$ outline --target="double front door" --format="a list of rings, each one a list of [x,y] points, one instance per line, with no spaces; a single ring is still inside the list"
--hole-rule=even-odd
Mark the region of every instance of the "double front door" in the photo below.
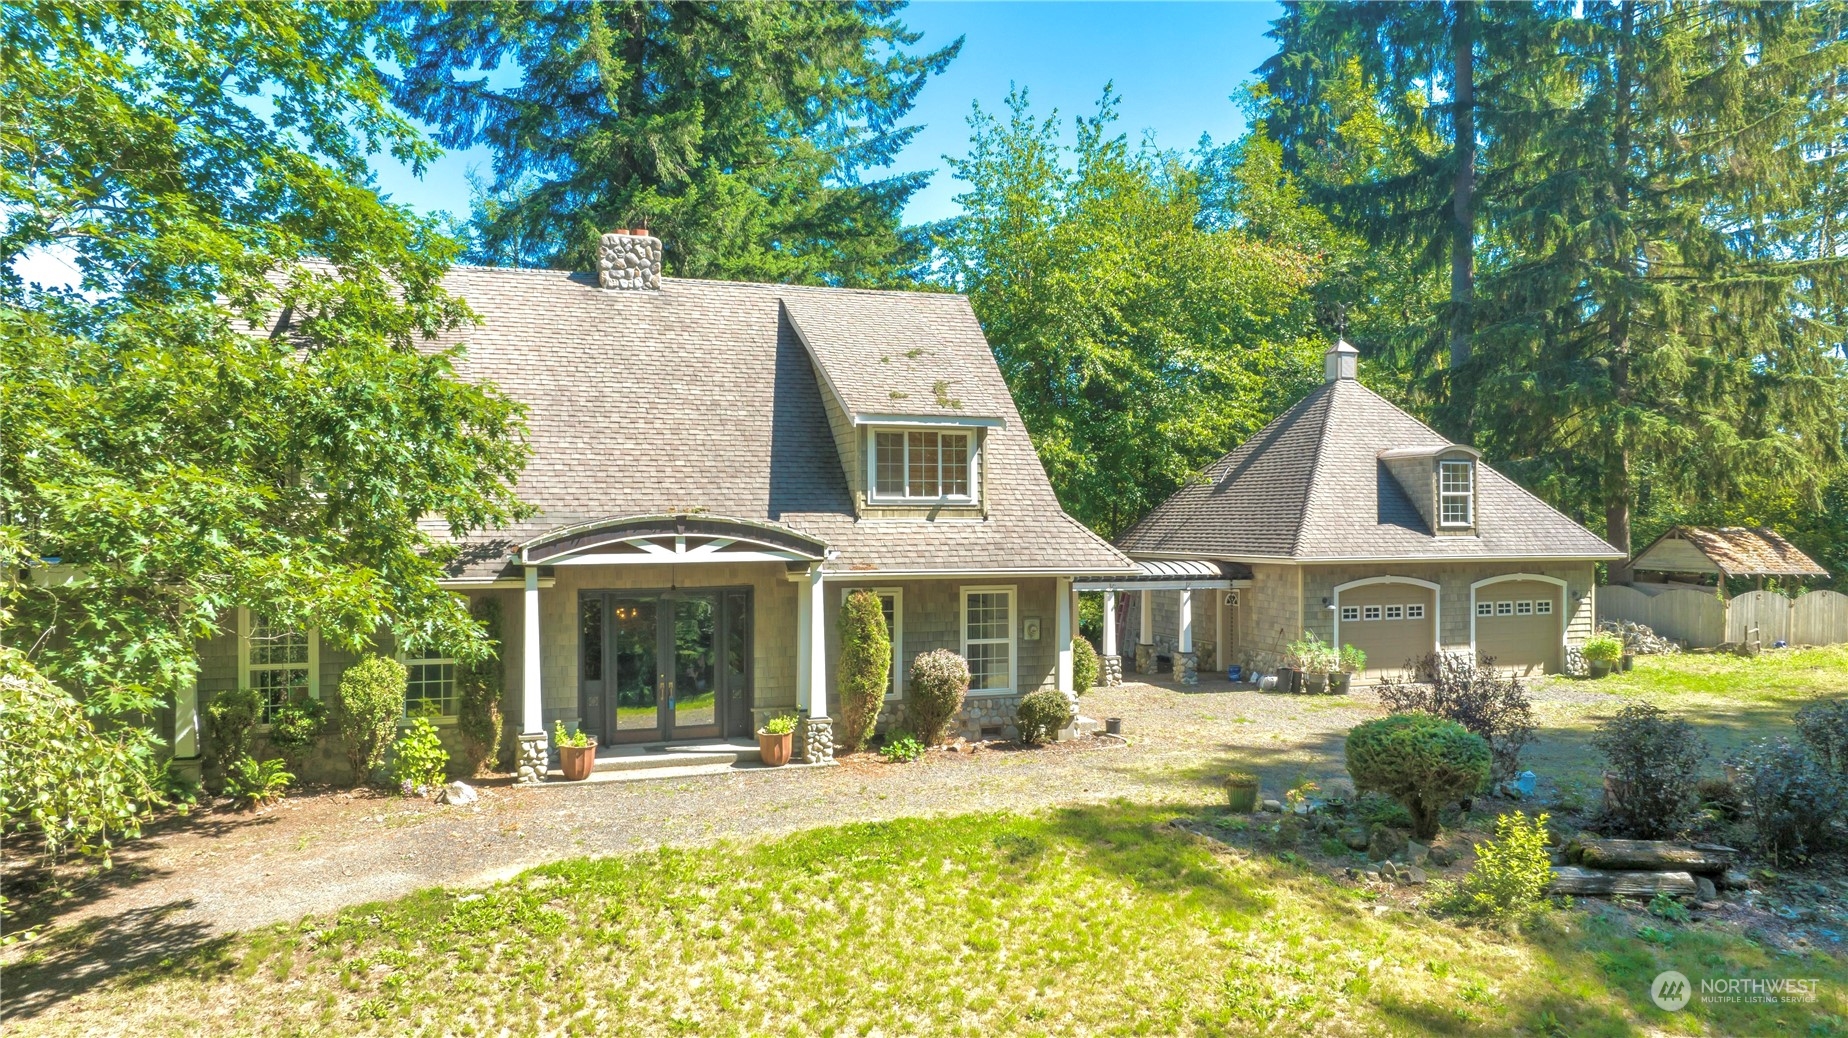
[[[749,589],[680,589],[648,592],[612,591],[586,592],[581,597],[581,725],[599,736],[600,744],[729,736],[749,727],[750,637]]]

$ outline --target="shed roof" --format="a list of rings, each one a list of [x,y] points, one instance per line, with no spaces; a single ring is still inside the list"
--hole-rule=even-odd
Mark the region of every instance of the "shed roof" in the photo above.
[[[1715,572],[1728,577],[1763,576],[1812,577],[1827,578],[1829,572],[1775,531],[1766,527],[1708,527],[1676,526],[1665,532],[1631,560],[1631,569],[1652,572]],[[1665,543],[1683,540],[1710,564],[1706,567],[1691,569],[1686,552],[1671,555]]]

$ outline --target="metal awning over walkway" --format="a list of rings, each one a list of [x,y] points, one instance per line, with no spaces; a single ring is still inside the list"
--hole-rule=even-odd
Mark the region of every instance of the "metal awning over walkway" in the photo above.
[[[1075,577],[1073,586],[1076,591],[1121,591],[1227,589],[1249,586],[1253,574],[1247,565],[1209,560],[1135,560],[1137,573]]]

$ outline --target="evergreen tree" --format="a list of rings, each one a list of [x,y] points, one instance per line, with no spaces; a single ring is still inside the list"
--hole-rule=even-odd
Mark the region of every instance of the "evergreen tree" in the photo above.
[[[479,194],[473,220],[475,258],[488,263],[593,269],[597,238],[612,228],[647,227],[664,239],[667,272],[682,276],[768,281],[879,285],[905,281],[924,260],[925,240],[900,224],[903,205],[928,179],[922,172],[863,180],[868,171],[886,167],[917,130],[901,123],[927,79],[953,59],[962,41],[922,55],[907,51],[920,37],[898,21],[899,4],[866,0],[855,3],[501,2],[397,6],[387,17],[408,33],[408,54],[394,94],[399,104],[437,128],[437,141],[448,147],[490,146],[495,173]]]

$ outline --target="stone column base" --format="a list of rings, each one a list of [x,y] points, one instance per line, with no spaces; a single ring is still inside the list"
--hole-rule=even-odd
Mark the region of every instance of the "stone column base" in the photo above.
[[[1105,687],[1116,687],[1123,683],[1123,663],[1121,655],[1106,655],[1100,657],[1100,668],[1099,683]]]
[[[1174,668],[1175,678],[1178,683],[1185,685],[1195,685],[1199,684],[1198,669],[1198,654],[1193,652],[1177,652],[1174,656]]]
[[[544,782],[548,766],[548,736],[543,732],[518,735],[515,778],[517,784],[535,784]]]
[[[1139,674],[1155,674],[1156,660],[1156,646],[1152,643],[1139,643],[1136,647],[1136,669]]]
[[[833,752],[831,719],[825,716],[810,716],[802,719],[797,728],[794,756],[807,763],[820,763],[832,760]]]

